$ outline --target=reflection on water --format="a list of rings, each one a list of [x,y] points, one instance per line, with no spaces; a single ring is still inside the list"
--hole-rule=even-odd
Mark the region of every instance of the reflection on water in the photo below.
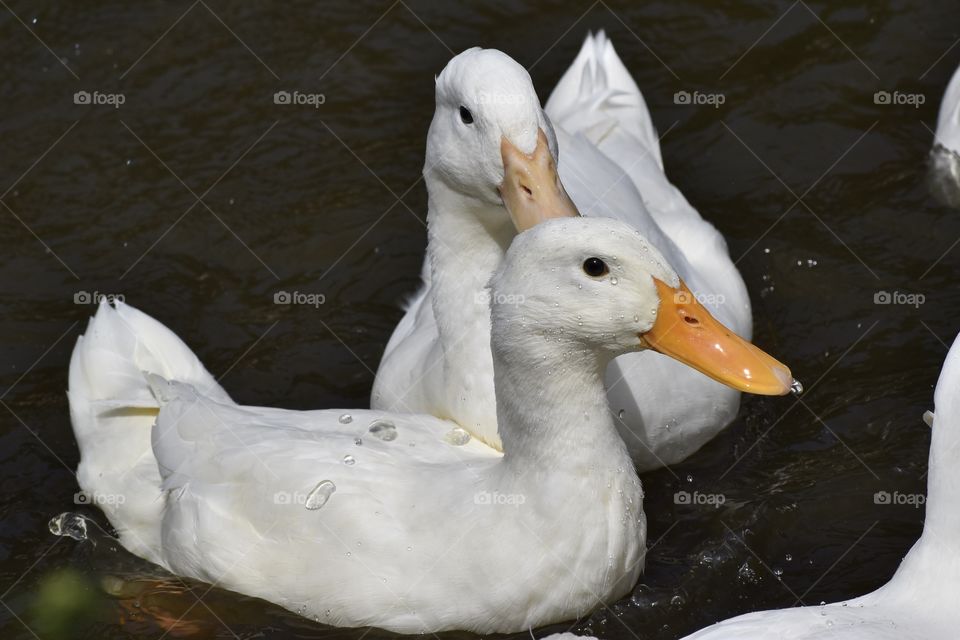
[[[930,433],[920,417],[932,405],[932,385],[957,326],[960,219],[928,194],[925,175],[939,97],[957,62],[957,8],[946,2],[881,1],[865,5],[667,2],[579,5],[553,0],[467,6],[410,1],[390,6],[363,0],[332,8],[311,3],[135,3],[67,4],[11,2],[3,16],[0,180],[4,347],[0,551],[6,591],[0,617],[2,637],[31,637],[24,624],[36,627],[43,638],[234,637],[249,638],[386,637],[381,631],[326,629],[263,602],[170,576],[110,544],[52,536],[46,523],[58,513],[78,510],[104,524],[96,509],[74,505],[76,453],[64,393],[70,349],[100,295],[120,295],[177,331],[240,402],[297,408],[366,407],[376,363],[418,279],[425,241],[425,193],[418,179],[432,106],[432,79],[453,52],[476,44],[504,49],[529,67],[543,99],[573,58],[587,29],[606,28],[643,91],[660,131],[666,169],[691,202],[723,232],[752,294],[758,344],[782,357],[808,388],[799,398],[746,398],[738,421],[690,461],[644,476],[651,549],[645,576],[632,594],[575,625],[605,638],[673,638],[707,623],[750,609],[843,599],[884,584],[920,531],[923,507],[877,503],[875,493],[922,493]],[[925,95],[919,106],[876,103],[877,91]],[[282,91],[324,95],[323,103],[273,100]],[[673,100],[683,92],[724,96],[709,105]],[[125,98],[95,104],[94,93]]]
[[[931,194],[941,203],[949,207],[960,208],[960,157],[954,152],[939,145],[935,145],[929,157],[930,169],[928,176],[928,183]]]

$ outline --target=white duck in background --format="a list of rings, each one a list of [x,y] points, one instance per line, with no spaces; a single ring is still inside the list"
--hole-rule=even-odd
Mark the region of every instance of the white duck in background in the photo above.
[[[749,613],[711,626],[689,636],[684,640],[818,640],[825,637],[834,640],[956,640],[960,635],[960,513],[957,506],[960,501],[960,338],[957,338],[948,354],[935,391],[935,412],[924,416],[932,428],[925,521],[922,535],[905,557],[896,573],[886,585],[867,595],[833,604]]]
[[[658,141],[642,95],[603,33],[588,36],[579,55],[559,83],[543,111],[526,69],[498,50],[470,49],[453,58],[436,80],[436,110],[428,135],[424,177],[429,196],[427,257],[423,269],[423,285],[389,341],[374,384],[371,405],[376,409],[427,413],[451,419],[496,449],[501,446],[495,411],[486,286],[515,234],[548,217],[578,215],[567,194],[585,216],[619,218],[637,229],[659,249],[710,312],[738,334],[750,339],[752,324],[748,294],[719,233],[697,213],[664,175]],[[607,395],[638,470],[642,471],[678,462],[696,451],[734,418],[739,407],[739,393],[669,359],[653,353],[635,353],[619,357],[606,372]],[[502,185],[520,185],[512,200],[500,195]],[[557,150],[562,184],[556,175]]]
[[[956,207],[960,207],[960,67],[954,73],[946,89],[940,106],[934,142],[930,155],[930,184],[932,192],[941,202]]]
[[[642,488],[607,405],[602,375],[611,358],[639,349],[657,348],[730,384],[769,393],[787,393],[792,377],[783,365],[724,328],[701,307],[675,301],[685,286],[663,256],[632,227],[615,220],[568,218],[542,223],[516,238],[492,281],[492,359],[503,454],[467,436],[456,424],[432,416],[366,411],[294,411],[237,405],[227,397],[189,349],[168,329],[130,306],[103,304],[74,349],[70,370],[70,411],[81,454],[77,480],[106,513],[127,549],[176,573],[266,599],[323,623],[353,627],[370,625],[404,633],[461,629],[480,633],[511,632],[578,617],[629,592],[643,568],[646,534]]]

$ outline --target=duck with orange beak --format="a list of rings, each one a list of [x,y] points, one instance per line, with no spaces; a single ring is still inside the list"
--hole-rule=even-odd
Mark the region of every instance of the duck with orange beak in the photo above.
[[[541,106],[526,70],[500,51],[471,49],[453,58],[436,80],[436,110],[428,134],[424,178],[429,196],[427,256],[422,273],[424,283],[388,343],[373,387],[372,406],[377,409],[427,413],[454,420],[472,435],[498,450],[502,445],[495,408],[487,285],[514,237],[546,220],[582,215],[619,218],[640,232],[674,267],[681,280],[660,291],[671,325],[644,338],[649,349],[616,358],[606,370],[607,395],[638,470],[644,471],[680,461],[704,444],[736,416],[740,391],[774,394],[789,392],[792,378],[749,345],[751,326],[749,301],[742,280],[727,255],[723,238],[690,207],[670,218],[652,190],[641,196],[634,187],[639,181],[612,163],[604,148],[634,136],[652,138],[626,117],[638,115],[637,109],[609,113],[609,119],[573,135],[555,127]],[[673,192],[659,165],[659,152],[639,145],[633,165],[648,165]],[[620,64],[608,43],[609,50],[594,56],[596,64]],[[589,78],[581,59],[590,51],[587,44],[573,67]],[[631,99],[650,120],[636,86]],[[605,90],[597,79],[581,83]],[[591,143],[590,136],[603,138],[599,147]],[[678,192],[669,202],[686,202]],[[659,203],[656,210],[649,208],[646,200]],[[570,84],[565,76],[557,92]]]

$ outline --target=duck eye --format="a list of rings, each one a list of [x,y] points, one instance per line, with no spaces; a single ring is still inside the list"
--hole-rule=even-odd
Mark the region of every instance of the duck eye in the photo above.
[[[475,121],[472,114],[465,106],[460,106],[459,109],[460,118],[464,124],[471,124]]]
[[[602,259],[595,257],[590,257],[583,262],[583,271],[588,275],[592,277],[599,277],[607,274],[609,271],[607,264]]]

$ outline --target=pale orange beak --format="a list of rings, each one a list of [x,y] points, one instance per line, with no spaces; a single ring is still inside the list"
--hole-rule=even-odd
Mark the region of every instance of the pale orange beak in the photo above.
[[[532,154],[526,154],[516,147],[504,136],[501,140],[501,151],[504,168],[504,179],[499,190],[505,206],[518,232],[524,231],[549,218],[574,217],[581,215],[567,194],[559,178],[555,162],[550,152],[547,139],[543,130],[539,128],[537,145]]]
[[[752,344],[741,338],[719,322],[699,303],[683,281],[676,290],[658,279],[653,278],[660,297],[660,305],[656,321],[650,330],[640,336],[647,346],[679,361],[730,387],[740,391],[763,395],[783,395],[791,391],[795,383],[789,368]]]

